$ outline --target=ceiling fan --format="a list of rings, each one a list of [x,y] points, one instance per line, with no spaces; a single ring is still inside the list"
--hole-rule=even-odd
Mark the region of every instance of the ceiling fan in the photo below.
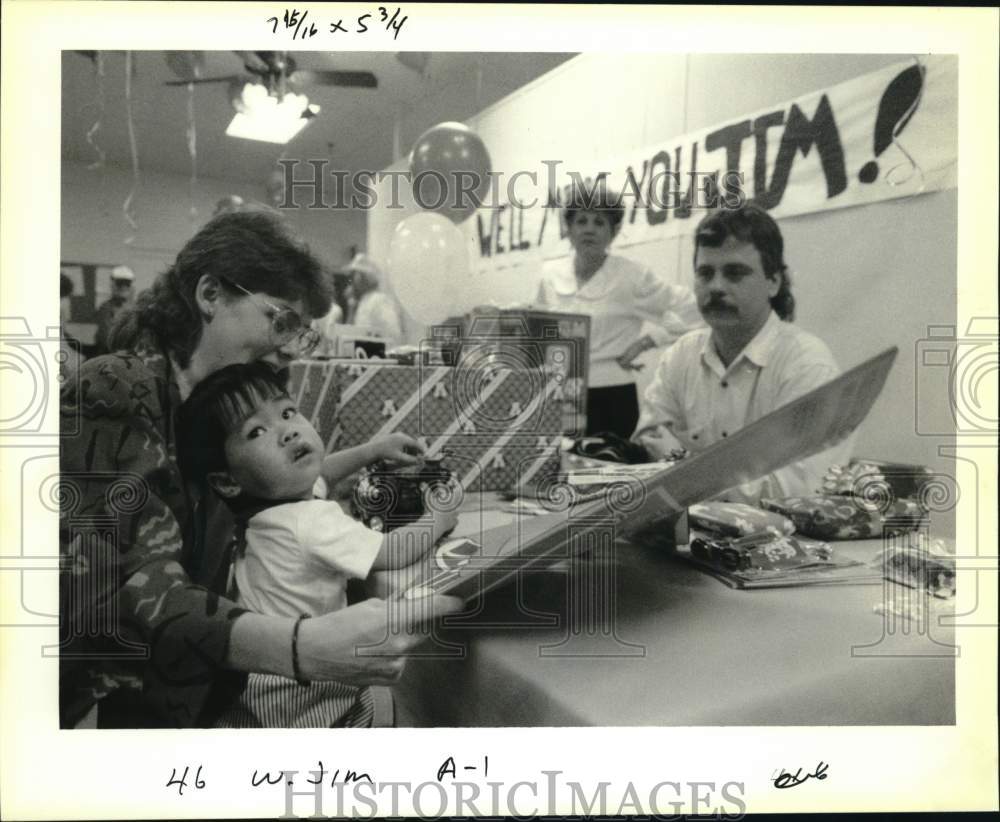
[[[242,59],[247,74],[204,78],[198,77],[164,82],[168,86],[185,86],[189,84],[226,83],[260,83],[266,86],[269,94],[282,98],[289,91],[297,93],[309,86],[325,86],[351,88],[377,88],[378,83],[374,74],[367,71],[314,70],[297,68],[296,61],[288,52],[248,51],[233,52]]]

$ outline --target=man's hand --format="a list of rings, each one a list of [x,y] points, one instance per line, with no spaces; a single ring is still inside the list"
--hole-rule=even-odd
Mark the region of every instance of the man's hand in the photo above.
[[[370,443],[371,453],[373,461],[379,459],[402,465],[413,465],[419,463],[425,452],[424,447],[415,439],[401,432],[396,432],[374,440]]]
[[[462,609],[462,600],[456,597],[433,595],[415,599],[371,599],[338,611],[305,620],[300,625],[298,643],[299,667],[303,677],[311,681],[335,680],[354,686],[391,684],[399,679],[405,665],[406,654],[422,642],[428,634],[426,627],[436,617]]]
[[[662,424],[644,429],[633,438],[644,446],[654,458],[659,459],[669,456],[672,451],[685,448],[681,442]]]

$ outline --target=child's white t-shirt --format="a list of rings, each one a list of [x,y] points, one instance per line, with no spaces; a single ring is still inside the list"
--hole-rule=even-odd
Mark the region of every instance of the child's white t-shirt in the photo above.
[[[319,615],[346,607],[346,583],[348,578],[366,578],[382,546],[383,535],[370,529],[347,515],[336,502],[325,500],[304,500],[274,506],[252,516],[247,523],[245,551],[234,559],[234,573],[240,605],[256,613],[277,616]]]

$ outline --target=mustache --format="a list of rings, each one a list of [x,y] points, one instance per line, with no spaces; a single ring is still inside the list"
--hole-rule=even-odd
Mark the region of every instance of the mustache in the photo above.
[[[728,303],[724,300],[720,298],[712,298],[700,304],[701,311],[714,311],[735,313],[736,307]]]

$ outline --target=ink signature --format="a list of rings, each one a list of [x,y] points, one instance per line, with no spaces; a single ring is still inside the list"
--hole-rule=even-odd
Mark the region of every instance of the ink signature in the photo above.
[[[782,768],[779,774],[773,778],[774,785],[778,789],[784,789],[794,787],[803,783],[810,779],[825,780],[828,775],[826,772],[829,766],[825,763],[821,761],[812,773],[802,774],[802,769],[800,768],[793,774],[789,773]]]

